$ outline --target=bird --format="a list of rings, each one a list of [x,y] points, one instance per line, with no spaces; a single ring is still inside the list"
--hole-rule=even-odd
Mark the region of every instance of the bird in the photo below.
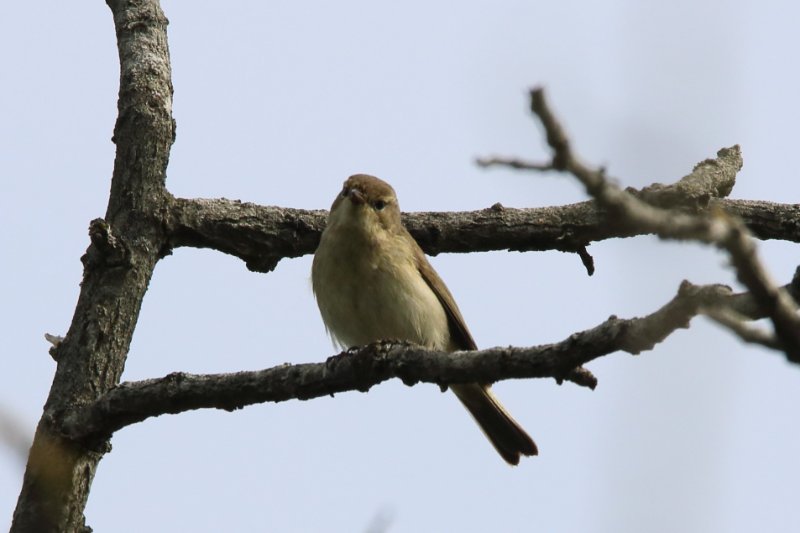
[[[348,178],[333,202],[312,263],[312,287],[324,325],[335,343],[345,349],[381,341],[408,341],[430,349],[448,351],[477,350],[477,346],[452,295],[417,243],[401,222],[401,213],[395,191],[387,182],[368,174],[355,174]],[[450,388],[472,416],[501,457],[511,465],[518,465],[521,456],[539,455],[535,442],[512,417],[496,397],[487,383],[452,384]]]

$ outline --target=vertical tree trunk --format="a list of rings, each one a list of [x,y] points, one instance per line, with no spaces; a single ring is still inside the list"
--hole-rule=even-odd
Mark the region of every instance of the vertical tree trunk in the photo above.
[[[81,442],[68,440],[59,433],[60,419],[70,407],[90,402],[119,383],[143,298],[157,261],[167,251],[161,221],[169,196],[164,187],[169,151],[174,138],[171,74],[166,33],[167,22],[157,0],[107,0],[114,17],[121,66],[118,117],[114,133],[117,149],[109,202],[104,220],[94,220],[90,227],[91,244],[82,259],[84,271],[80,294],[72,322],[65,338],[54,351],[57,367],[52,386],[36,431],[11,528],[11,532],[85,531],[84,510],[97,465],[109,447],[108,440]]]

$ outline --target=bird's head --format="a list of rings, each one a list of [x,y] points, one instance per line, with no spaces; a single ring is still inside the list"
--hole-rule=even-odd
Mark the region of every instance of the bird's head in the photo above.
[[[389,184],[374,176],[363,174],[356,174],[348,178],[344,183],[342,190],[335,200],[332,205],[328,222],[329,226],[351,227],[369,232],[384,231],[394,232],[402,227],[400,219],[400,211],[395,191]]]

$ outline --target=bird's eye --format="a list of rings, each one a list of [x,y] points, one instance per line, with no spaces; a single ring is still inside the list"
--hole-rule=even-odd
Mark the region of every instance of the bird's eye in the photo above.
[[[387,203],[383,200],[377,200],[372,203],[374,210],[380,211],[384,209]]]

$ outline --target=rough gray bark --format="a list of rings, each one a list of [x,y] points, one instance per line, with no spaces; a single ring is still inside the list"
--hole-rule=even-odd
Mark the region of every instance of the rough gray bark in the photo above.
[[[212,375],[171,374],[163,378],[125,383],[105,394],[94,403],[74,410],[64,419],[63,432],[72,438],[97,440],[107,438],[115,431],[154,416],[179,413],[199,408],[238,409],[251,404],[299,399],[304,400],[347,391],[367,391],[373,386],[392,378],[398,378],[408,385],[424,382],[440,385],[525,378],[553,378],[559,381],[568,380],[594,389],[597,381],[582,365],[602,356],[618,351],[636,354],[652,349],[678,328],[687,328],[692,318],[706,309],[726,308],[751,319],[764,317],[755,300],[748,293],[732,294],[729,288],[721,285],[696,286],[684,281],[675,297],[655,312],[643,317],[628,319],[612,317],[594,328],[573,334],[561,342],[528,348],[502,347],[470,352],[438,352],[403,343],[378,343],[340,354],[320,363],[286,364],[265,370]],[[796,297],[800,292],[800,275],[795,275],[794,281],[785,288]]]
[[[610,223],[594,200],[569,205],[534,208],[509,208],[498,205],[475,211],[403,213],[403,222],[428,255],[504,250],[515,251],[533,251],[556,250],[574,253],[591,242],[647,234],[642,228]],[[213,249],[241,258],[252,271],[270,272],[282,258],[298,257],[315,251],[328,211],[265,206],[224,199],[188,199],[176,198],[170,204],[166,221],[172,247],[186,246]],[[671,207],[690,212],[707,212],[721,209],[741,219],[757,238],[800,242],[800,205],[709,197],[703,206],[698,206],[693,192],[686,197],[678,195],[671,189],[663,187],[646,195],[646,199],[662,206],[669,200]]]
[[[68,333],[55,351],[57,366],[52,386],[36,431],[11,528],[12,532],[68,532],[85,530],[83,513],[97,464],[107,448],[107,441],[83,442],[65,438],[60,432],[61,418],[70,408],[90,403],[119,383],[143,298],[165,240],[159,214],[166,204],[164,185],[168,157],[174,134],[171,76],[166,36],[167,21],[157,2],[109,0],[116,29],[121,70],[117,122],[114,133],[117,149],[106,219],[92,222],[90,233],[92,242],[83,258],[84,272],[80,295]]]

